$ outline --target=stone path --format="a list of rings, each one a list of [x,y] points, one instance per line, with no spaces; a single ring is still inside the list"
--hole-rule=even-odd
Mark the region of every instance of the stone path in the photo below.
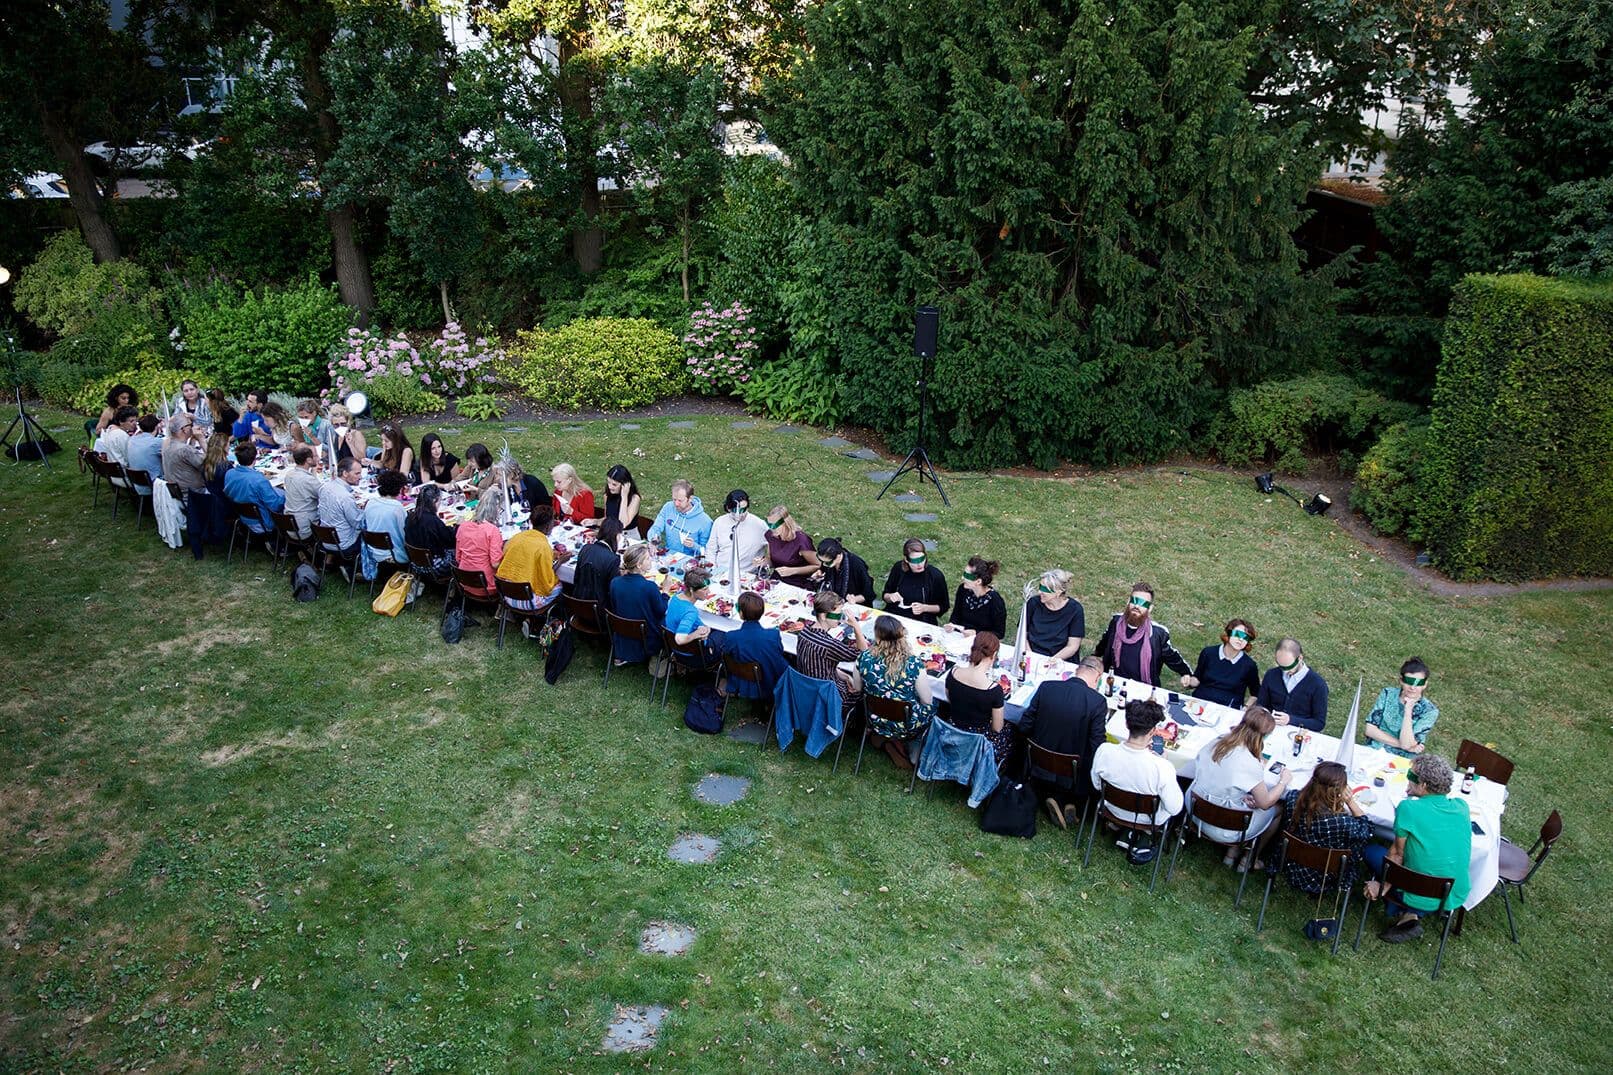
[[[758,423],[754,421],[733,421],[730,426],[735,429],[753,429],[757,427]]]
[[[915,493],[908,492],[894,496],[893,500],[898,503],[910,504],[923,502],[923,497]]]
[[[693,794],[697,800],[714,805],[729,805],[745,798],[748,793],[751,781],[747,778],[723,774],[711,773],[701,779],[694,787]]]
[[[628,423],[624,422],[619,424],[619,428],[623,430],[634,431],[641,429],[640,425],[636,423]]]
[[[745,720],[728,728],[725,734],[729,738],[738,742],[757,745],[762,742],[766,729],[762,723],[749,720]]]
[[[641,935],[639,950],[644,953],[666,956],[680,956],[686,954],[696,938],[697,934],[694,928],[686,925],[657,921],[652,921],[646,926]]]
[[[696,423],[692,421],[673,421],[668,423],[668,429],[685,430],[690,430],[696,428]]]
[[[935,539],[926,538],[920,539],[926,552],[932,552],[936,550],[939,542]]]
[[[669,1012],[667,1007],[660,1005],[633,1007],[617,1005],[613,1019],[608,1026],[602,1046],[605,1051],[613,1053],[633,1053],[646,1051],[654,1047],[661,1026]]]
[[[853,442],[838,436],[830,436],[818,439],[818,444],[825,447],[836,448],[847,447],[851,446]]]
[[[715,861],[721,844],[716,838],[697,833],[686,833],[678,838],[668,851],[668,857],[674,861],[686,864],[706,864]]]
[[[772,432],[782,434],[796,434],[803,431],[800,427],[786,423],[774,427]]]
[[[867,472],[866,477],[872,482],[881,484],[890,481],[895,475],[895,471],[879,470]]]
[[[938,520],[938,515],[931,513],[909,513],[904,516],[906,521],[918,523],[925,522],[934,522]]]
[[[854,450],[840,453],[847,457],[864,461],[877,461],[881,458],[879,454],[873,450],[865,447]]]

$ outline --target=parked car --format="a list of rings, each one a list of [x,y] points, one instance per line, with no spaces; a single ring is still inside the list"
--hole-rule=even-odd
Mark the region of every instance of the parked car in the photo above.
[[[141,170],[164,166],[176,152],[193,161],[213,140],[188,137],[180,138],[171,131],[159,129],[155,140],[121,146],[109,141],[99,141],[84,147],[85,154],[111,168],[116,162],[130,170]]]
[[[69,197],[67,186],[62,176],[56,173],[37,173],[25,177],[9,189],[9,198],[65,198]]]

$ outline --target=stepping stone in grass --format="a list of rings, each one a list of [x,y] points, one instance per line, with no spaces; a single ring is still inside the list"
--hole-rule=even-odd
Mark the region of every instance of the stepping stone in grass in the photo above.
[[[569,426],[565,426],[561,429],[564,433],[575,434],[579,434],[585,432],[584,427],[577,425],[571,425]]]
[[[716,838],[701,834],[687,833],[678,838],[669,850],[668,857],[677,862],[689,864],[706,864],[714,861],[720,848],[720,843]]]
[[[934,539],[920,539],[926,551],[935,551],[938,546],[938,542]]]
[[[462,434],[463,430],[458,428],[439,428],[439,434],[459,435]]]
[[[527,432],[529,430],[524,426],[513,426],[511,427],[505,427],[503,432],[515,434]]]
[[[786,423],[773,427],[772,432],[783,434],[794,434],[802,432],[801,428],[791,424]]]
[[[879,454],[870,448],[863,447],[855,450],[841,453],[845,456],[851,458],[866,461],[876,461],[880,459]]]
[[[712,773],[704,777],[694,786],[693,793],[695,798],[705,803],[716,805],[730,805],[746,797],[751,782],[748,778]]]
[[[934,522],[938,520],[938,515],[931,513],[909,513],[904,516],[906,521],[918,523],[929,522]]]
[[[655,1047],[659,1030],[670,1010],[666,1007],[659,1005],[632,1007],[617,1005],[602,1044],[603,1050],[613,1053],[634,1053],[647,1051]]]
[[[624,423],[619,423],[619,428],[623,430],[634,431],[638,430],[642,427],[638,424],[622,422]]]
[[[894,501],[900,503],[922,503],[923,497],[915,493],[904,493],[893,497]]]
[[[744,721],[729,728],[726,733],[727,737],[738,742],[757,745],[762,742],[766,730],[763,724],[753,721]]]
[[[756,429],[757,423],[753,421],[733,421],[730,426],[735,429]]]
[[[867,477],[871,482],[880,483],[884,483],[890,481],[895,475],[894,471],[879,470],[868,472]]]
[[[822,446],[834,448],[847,447],[853,443],[839,436],[827,436],[829,437],[820,438],[818,442]]]
[[[673,421],[668,423],[668,429],[688,430],[696,428],[696,422],[684,420],[682,421]]]
[[[666,956],[678,956],[686,954],[696,938],[696,931],[693,927],[665,922],[651,921],[642,932],[639,948],[641,952]]]

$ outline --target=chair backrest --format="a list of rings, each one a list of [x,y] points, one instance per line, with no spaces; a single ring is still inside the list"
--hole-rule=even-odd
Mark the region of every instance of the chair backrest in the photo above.
[[[724,654],[723,663],[725,670],[730,677],[760,685],[762,681],[762,671],[760,663],[738,659]]]
[[[1457,769],[1462,770],[1472,767],[1479,776],[1499,784],[1507,785],[1514,770],[1514,763],[1499,753],[1472,740],[1463,739],[1459,747],[1455,764]]]
[[[363,530],[361,534],[361,539],[365,545],[374,550],[385,553],[390,557],[395,554],[390,533],[367,530]]]
[[[334,527],[314,522],[311,525],[311,531],[316,540],[323,546],[332,549],[342,549],[338,533]]]
[[[649,639],[649,629],[646,621],[622,617],[606,609],[605,614],[609,630],[613,634],[626,639],[643,643],[647,643]]]
[[[1330,848],[1308,842],[1289,832],[1284,832],[1284,862],[1319,872],[1325,879],[1340,876],[1351,857],[1351,852],[1345,849]]]
[[[910,718],[911,705],[909,701],[882,697],[868,692],[864,697],[866,706],[870,715],[893,722],[905,724]]]
[[[654,523],[654,518],[640,514],[635,517],[632,528],[636,528],[641,535],[648,536],[649,531]]]
[[[488,601],[493,599],[484,574],[480,571],[456,567],[454,574],[460,589],[472,600]]]
[[[569,594],[562,595],[572,626],[587,633],[600,634],[603,630],[600,605],[597,601],[577,597]]]
[[[430,554],[426,549],[405,542],[405,550],[408,561],[411,565],[428,573],[432,570],[432,559]]]
[[[1553,846],[1562,833],[1563,824],[1559,811],[1553,810],[1541,828],[1539,837],[1528,853],[1534,860],[1524,880],[1526,882],[1547,858]]]
[[[270,516],[277,533],[286,538],[297,540],[298,523],[294,516],[284,511],[271,511]]]
[[[1246,833],[1253,818],[1253,811],[1227,807],[1207,801],[1200,796],[1193,795],[1189,807],[1190,813],[1196,820],[1213,827],[1234,832]]]
[[[663,625],[660,630],[664,648],[669,654],[690,658],[699,658],[702,653],[700,640],[695,640],[685,644],[678,644],[676,633]]]
[[[1384,880],[1389,887],[1410,895],[1436,900],[1442,909],[1454,885],[1454,879],[1434,876],[1417,872],[1391,860],[1386,860]]]
[[[124,472],[131,485],[148,489],[152,488],[153,482],[151,474],[147,471],[124,467]]]
[[[1043,747],[1033,741],[1027,743],[1028,760],[1031,766],[1057,777],[1067,777],[1073,780],[1079,764],[1079,755],[1056,752]]]
[[[1160,803],[1159,796],[1151,794],[1134,792],[1105,783],[1099,790],[1101,801],[1104,805],[1130,813],[1140,819],[1145,817],[1151,821],[1157,814]]]
[[[534,600],[533,592],[529,583],[495,577],[495,586],[500,597],[508,602],[530,602]]]

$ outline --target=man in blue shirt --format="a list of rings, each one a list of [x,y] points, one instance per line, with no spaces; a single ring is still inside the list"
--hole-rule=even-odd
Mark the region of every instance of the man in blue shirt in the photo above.
[[[271,533],[274,527],[270,513],[283,511],[285,502],[283,494],[272,486],[268,478],[253,468],[258,452],[249,442],[236,447],[235,456],[238,465],[227,472],[223,483],[225,495],[242,509],[241,518],[250,531],[261,535]]]
[[[646,537],[649,542],[662,544],[670,551],[698,557],[709,541],[714,521],[703,512],[703,505],[699,497],[694,495],[692,483],[685,479],[679,479],[671,485],[672,499],[661,508]]]
[[[154,435],[159,422],[155,415],[147,414],[138,419],[138,430],[129,440],[127,447],[127,466],[130,471],[142,471],[154,478],[163,478],[162,441]],[[136,484],[136,492],[142,495],[150,495],[151,487]]]
[[[684,592],[669,599],[665,619],[665,628],[673,633],[679,648],[687,647],[699,653],[699,659],[684,659],[697,670],[709,667],[714,663],[717,646],[706,641],[712,636],[712,629],[704,623],[694,602],[710,597],[709,576],[697,568],[686,573],[683,580]]]
[[[232,435],[239,440],[249,440],[252,436],[255,428],[270,435],[261,413],[262,404],[267,401],[267,393],[262,390],[252,390],[247,393],[245,402],[246,412],[240,416],[232,426]]]

